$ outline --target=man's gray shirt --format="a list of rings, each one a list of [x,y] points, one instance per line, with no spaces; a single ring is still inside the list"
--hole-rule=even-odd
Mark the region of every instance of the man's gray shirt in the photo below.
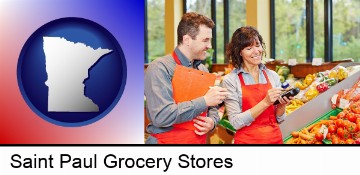
[[[146,108],[147,116],[151,121],[147,128],[147,133],[162,133],[171,130],[173,124],[181,123],[192,120],[208,109],[208,115],[214,122],[216,126],[220,118],[216,107],[207,107],[203,96],[189,101],[181,102],[176,104],[173,98],[172,78],[173,76],[176,63],[172,55],[166,55],[166,56],[158,58],[149,64],[145,72],[145,78],[144,82],[145,84]],[[197,67],[200,71],[208,72],[207,68],[196,59],[193,64],[186,56],[182,54],[180,50],[176,47],[175,52],[182,65],[186,67]]]

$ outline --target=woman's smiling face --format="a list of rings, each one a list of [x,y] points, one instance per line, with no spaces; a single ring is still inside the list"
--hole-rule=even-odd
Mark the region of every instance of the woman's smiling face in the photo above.
[[[254,41],[250,46],[246,47],[242,50],[240,51],[240,55],[242,56],[244,63],[244,64],[249,65],[258,65],[261,63],[263,50],[262,45],[261,45],[259,40],[257,36]]]

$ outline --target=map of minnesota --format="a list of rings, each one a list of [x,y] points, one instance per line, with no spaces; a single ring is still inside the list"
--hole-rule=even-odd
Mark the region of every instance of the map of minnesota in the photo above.
[[[89,69],[94,66],[103,56],[113,51],[112,50],[99,48],[95,49],[82,43],[75,43],[67,40],[61,37],[43,37],[43,48],[45,55],[47,78],[48,78],[45,83],[48,87],[48,112],[99,112],[99,107],[91,99],[85,96],[85,86],[84,82],[89,76]]]

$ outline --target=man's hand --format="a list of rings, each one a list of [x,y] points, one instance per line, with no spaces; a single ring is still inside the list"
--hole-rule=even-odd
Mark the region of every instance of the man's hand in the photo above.
[[[210,88],[204,96],[205,100],[207,106],[215,106],[223,102],[226,98],[228,94],[227,90],[228,89],[217,86],[213,86],[215,87],[210,87]]]
[[[214,122],[211,118],[202,116],[200,116],[196,117],[193,121],[194,121],[194,125],[197,130],[195,130],[195,133],[198,135],[203,135],[207,133],[214,128]]]

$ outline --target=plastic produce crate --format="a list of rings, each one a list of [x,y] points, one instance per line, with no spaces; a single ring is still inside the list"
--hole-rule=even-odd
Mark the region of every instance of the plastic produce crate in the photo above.
[[[302,129],[307,127],[322,120],[327,120],[331,117],[329,116],[335,116],[343,110],[339,108],[335,108],[337,109],[334,109],[330,111],[319,117],[313,121],[297,131],[303,130]],[[291,134],[282,141],[285,143],[290,139],[292,138],[292,135]],[[331,141],[325,139],[324,138],[323,143],[327,144],[331,144]]]

